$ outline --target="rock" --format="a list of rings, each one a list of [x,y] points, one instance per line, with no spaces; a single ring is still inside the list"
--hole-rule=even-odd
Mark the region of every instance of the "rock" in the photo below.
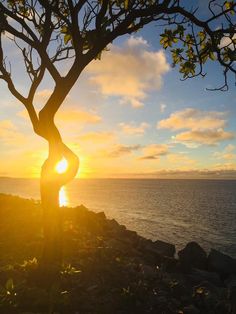
[[[236,287],[231,287],[229,290],[229,299],[231,307],[231,312],[232,314],[236,314]]]
[[[158,274],[158,269],[154,267],[147,265],[142,265],[140,266],[141,270],[140,268],[142,274],[145,279],[149,280],[156,279]]]
[[[201,312],[193,305],[188,305],[187,307],[186,305],[183,309],[183,313],[186,314],[198,314]]]
[[[106,218],[106,216],[104,212],[98,212],[97,214],[96,212],[96,217],[102,220],[105,220]]]
[[[208,270],[210,271],[214,271],[225,277],[226,277],[231,274],[236,274],[236,259],[231,258],[231,257],[220,252],[216,250],[212,249],[210,252],[210,253],[207,260]]]
[[[226,287],[230,288],[235,287],[236,287],[236,275],[233,274],[231,275],[226,279],[224,283],[225,283]]]
[[[108,224],[109,229],[110,229],[114,232],[118,230],[119,230],[120,226],[118,222],[114,219],[109,220],[108,221],[107,220]]]
[[[157,250],[158,253],[162,255],[170,257],[174,257],[175,251],[175,245],[174,245],[170,243],[159,240],[158,240],[152,243],[152,245],[154,250]]]
[[[232,274],[225,280],[225,284],[228,289],[228,295],[231,307],[231,310],[233,314],[236,314],[236,275],[234,274]]]
[[[186,247],[178,252],[179,259],[181,266],[184,270],[188,270],[192,268],[192,267],[200,269],[206,269],[207,261],[207,254],[199,244],[195,242],[190,242],[185,246]]]
[[[189,274],[190,279],[195,283],[193,284],[197,284],[203,281],[207,281],[217,286],[222,286],[222,282],[219,275],[218,274],[214,272],[210,272],[198,269],[192,269],[190,275]]]
[[[217,301],[214,311],[215,314],[221,314],[226,313],[230,314],[228,313],[234,314],[232,310],[232,312],[230,312],[228,301],[222,300],[218,300],[220,301]]]

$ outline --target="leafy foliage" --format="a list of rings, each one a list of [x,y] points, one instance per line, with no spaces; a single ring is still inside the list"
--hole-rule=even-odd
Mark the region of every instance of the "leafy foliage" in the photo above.
[[[46,129],[54,130],[54,136],[60,137],[53,121],[56,112],[83,70],[93,59],[100,59],[103,52],[112,41],[120,36],[133,33],[151,22],[155,22],[163,32],[160,36],[160,42],[164,49],[170,49],[173,60],[173,66],[178,65],[184,79],[198,75],[204,76],[203,65],[209,60],[218,60],[223,67],[225,82],[221,89],[228,88],[227,76],[229,72],[236,73],[235,64],[236,55],[235,42],[235,1],[225,1],[223,5],[215,1],[209,1],[207,20],[197,16],[197,10],[185,8],[184,1],[164,0],[160,1],[154,0],[99,0],[95,1],[79,0],[62,0],[58,1],[0,0],[0,79],[6,81],[11,92],[19,101],[25,105],[36,133],[48,139]],[[4,54],[3,43],[10,37],[22,54],[26,71],[30,80],[28,95],[25,96],[15,87],[7,58]],[[51,96],[38,115],[33,105],[36,92],[45,74],[47,70],[55,83],[55,88]],[[60,73],[58,64],[64,62],[71,58],[71,65],[66,74]]]
[[[180,73],[182,73],[184,79],[200,75],[204,77],[203,66],[207,61],[214,61],[218,60],[220,64],[224,67],[224,73],[225,83],[218,89],[223,90],[228,89],[227,73],[232,71],[235,74],[236,46],[236,36],[234,15],[236,11],[236,5],[234,1],[226,1],[222,6],[214,1],[210,1],[208,7],[212,15],[208,20],[200,22],[197,18],[192,19],[188,16],[179,21],[177,16],[167,18],[169,22],[161,36],[160,43],[164,49],[173,48],[173,46],[178,46],[175,48],[170,50],[172,55],[173,65],[174,66],[178,65]],[[221,23],[221,28],[217,27],[214,29],[210,27],[211,23],[216,22],[218,18]]]

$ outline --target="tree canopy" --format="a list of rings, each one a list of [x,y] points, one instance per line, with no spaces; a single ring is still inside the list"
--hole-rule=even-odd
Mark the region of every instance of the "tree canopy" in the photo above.
[[[51,120],[83,70],[93,59],[100,58],[102,51],[106,49],[107,45],[120,36],[133,33],[153,21],[161,29],[160,42],[164,49],[170,49],[173,60],[173,66],[178,65],[184,79],[200,75],[204,76],[204,64],[209,59],[218,61],[223,67],[224,83],[219,89],[224,90],[228,88],[228,75],[230,71],[236,74],[236,50],[235,19],[236,5],[235,1],[221,1],[213,0],[207,1],[208,5],[204,16],[199,16],[197,7],[194,1],[178,0],[100,0],[96,1],[86,0],[30,0],[0,0],[0,78],[6,82],[10,91],[27,109],[36,132],[44,137],[48,137],[40,126],[38,117],[33,106],[35,93],[44,77],[46,71],[50,74],[55,83],[55,89],[41,112],[41,118],[46,111],[47,118]],[[30,83],[27,96],[16,89],[7,57],[4,53],[3,41],[10,40],[15,42],[17,48],[21,51],[25,66],[25,70],[29,77]],[[66,74],[60,73],[59,64],[70,58],[70,66]]]

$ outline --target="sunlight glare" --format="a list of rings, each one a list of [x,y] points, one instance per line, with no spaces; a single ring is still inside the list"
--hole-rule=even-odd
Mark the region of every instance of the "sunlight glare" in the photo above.
[[[65,187],[63,187],[60,189],[59,196],[59,205],[60,207],[65,206],[66,206],[68,205],[68,201],[67,194]]]
[[[63,159],[57,163],[56,168],[55,166],[56,172],[58,172],[60,174],[66,172],[68,165],[68,163],[66,159]]]

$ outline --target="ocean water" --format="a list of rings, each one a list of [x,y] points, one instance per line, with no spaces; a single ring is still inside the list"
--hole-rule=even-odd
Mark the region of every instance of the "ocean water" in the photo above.
[[[62,205],[75,206],[82,204],[95,212],[104,211],[108,218],[115,218],[120,224],[125,224],[128,228],[136,231],[141,235],[154,240],[159,239],[176,244],[177,249],[181,249],[190,241],[196,241],[208,251],[212,248],[218,249],[227,254],[236,257],[236,180],[160,180],[138,179],[78,179],[69,184],[61,190],[60,199]],[[0,182],[0,193],[17,195],[28,198],[39,199],[39,181],[35,179],[12,179],[2,178]]]

